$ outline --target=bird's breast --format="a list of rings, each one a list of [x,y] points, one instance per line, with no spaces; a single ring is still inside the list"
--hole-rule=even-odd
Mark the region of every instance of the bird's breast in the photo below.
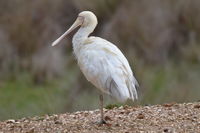
[[[88,47],[85,48],[80,50],[80,53],[78,53],[77,58],[78,64],[82,72],[88,81],[92,82],[97,88],[101,88],[100,85],[99,77],[101,72],[99,71],[100,69],[100,67],[102,67],[100,62],[99,61],[99,57],[102,55],[98,55],[100,54],[93,48],[92,49]]]

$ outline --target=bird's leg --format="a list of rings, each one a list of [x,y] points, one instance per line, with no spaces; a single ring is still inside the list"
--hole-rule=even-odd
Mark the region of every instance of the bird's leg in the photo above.
[[[103,95],[101,93],[99,97],[100,99],[100,111],[101,115],[100,124],[106,124],[106,121],[104,119],[103,106]]]

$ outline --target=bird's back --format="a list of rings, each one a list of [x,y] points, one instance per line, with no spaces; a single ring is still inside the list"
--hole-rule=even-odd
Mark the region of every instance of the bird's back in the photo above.
[[[138,84],[134,76],[127,60],[120,50],[114,45],[106,40],[103,39],[98,37],[90,37],[83,45],[80,50],[79,53],[75,53],[76,57],[77,57],[78,63],[83,73],[87,79],[89,81],[98,88],[102,91],[114,97],[120,101],[122,102],[127,100],[128,99],[133,99],[131,100],[137,99],[137,95],[136,86],[138,86]]]

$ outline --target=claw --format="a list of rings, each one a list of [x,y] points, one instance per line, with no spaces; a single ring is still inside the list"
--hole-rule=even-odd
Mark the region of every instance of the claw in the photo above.
[[[101,119],[99,123],[100,125],[107,124],[107,122],[103,119]]]

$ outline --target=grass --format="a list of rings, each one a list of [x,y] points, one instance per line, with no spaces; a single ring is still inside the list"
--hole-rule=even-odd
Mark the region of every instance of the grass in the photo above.
[[[2,84],[0,90],[0,95],[1,99],[0,104],[0,119],[14,118],[18,118],[26,116],[39,115],[45,114],[46,113],[59,112],[61,107],[60,106],[60,101],[61,101],[59,97],[62,97],[62,94],[67,91],[66,90],[56,89],[55,85],[50,83],[46,85],[42,86],[36,86],[31,82],[31,78],[26,74],[23,75],[18,77],[20,78],[15,81],[7,81]]]
[[[54,81],[50,81],[47,83],[40,85],[35,85],[29,73],[25,72],[18,75],[17,79],[12,80],[8,80],[1,82],[0,83],[0,120],[6,119],[26,117],[28,116],[39,115],[55,113],[59,113],[65,111],[65,106],[67,102],[67,98],[66,98],[69,93],[69,89],[74,77],[69,75],[76,75],[76,71],[74,70],[67,73],[68,77],[64,77],[60,79]]]
[[[198,101],[200,96],[199,81],[200,75],[199,64],[193,65],[187,63],[187,62],[183,62],[179,64],[171,63],[169,63],[162,67],[154,66],[146,68],[142,68],[143,72],[142,72],[144,79],[142,79],[142,83],[140,84],[144,85],[142,89],[142,94],[141,103],[144,104],[156,104],[175,101],[178,102],[187,102]]]

